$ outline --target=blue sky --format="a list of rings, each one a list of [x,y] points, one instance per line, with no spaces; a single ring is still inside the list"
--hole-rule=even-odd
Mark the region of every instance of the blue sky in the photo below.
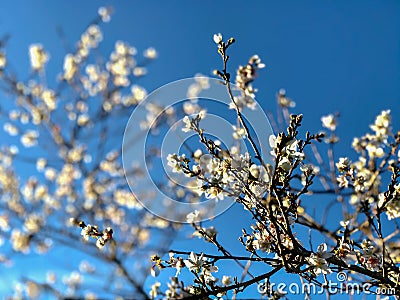
[[[395,1],[287,1],[278,3],[271,1],[226,2],[204,1],[200,3],[176,1],[132,1],[128,2],[96,1],[36,1],[19,1],[0,3],[1,12],[0,17],[1,33],[10,33],[12,37],[8,44],[9,53],[17,69],[26,70],[28,63],[27,51],[29,43],[41,41],[54,57],[49,65],[58,70],[62,63],[59,57],[64,52],[62,44],[56,33],[56,26],[62,27],[68,41],[72,44],[79,36],[83,28],[91,20],[99,5],[114,5],[115,12],[112,22],[103,27],[106,38],[101,49],[108,53],[116,39],[127,40],[141,51],[148,46],[155,46],[160,54],[158,61],[150,69],[152,75],[142,80],[148,89],[154,89],[165,83],[190,76],[197,72],[208,74],[219,65],[220,61],[212,41],[212,33],[221,32],[227,37],[234,36],[238,42],[231,50],[231,67],[245,63],[251,54],[258,53],[268,67],[261,73],[257,85],[261,89],[257,99],[267,108],[274,108],[274,97],[278,89],[284,87],[297,103],[297,110],[306,115],[305,124],[311,126],[318,124],[320,115],[339,110],[342,115],[340,133],[345,133],[345,138],[363,132],[376,114],[383,109],[391,108],[394,116],[399,114],[398,101],[400,90],[400,3]],[[351,123],[356,119],[359,126]]]
[[[150,91],[171,81],[191,76],[199,72],[209,76],[214,68],[220,67],[220,60],[211,36],[219,31],[227,38],[233,36],[237,42],[231,49],[231,71],[239,64],[244,64],[251,55],[257,53],[268,66],[262,70],[255,85],[260,90],[257,99],[265,110],[275,110],[275,93],[284,87],[297,104],[294,112],[304,113],[304,127],[311,131],[320,129],[320,115],[336,112],[341,114],[338,131],[343,143],[337,152],[344,155],[348,150],[352,137],[364,134],[375,117],[381,110],[391,109],[394,120],[394,128],[400,128],[400,1],[208,1],[187,1],[27,1],[0,2],[0,37],[5,34],[11,34],[7,47],[7,54],[16,72],[23,78],[28,78],[28,46],[40,41],[51,54],[48,75],[55,77],[62,66],[62,58],[66,51],[56,32],[57,25],[62,28],[71,48],[86,26],[96,14],[99,5],[112,5],[115,9],[112,21],[102,27],[105,38],[100,49],[107,56],[117,39],[127,41],[141,51],[152,45],[159,51],[159,57],[149,68],[149,75],[139,82]],[[227,225],[231,217],[237,217],[240,211],[233,210],[221,217],[220,223]]]

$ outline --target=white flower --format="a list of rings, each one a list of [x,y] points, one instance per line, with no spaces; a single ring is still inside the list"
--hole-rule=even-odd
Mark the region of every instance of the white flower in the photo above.
[[[199,216],[200,212],[198,210],[194,210],[196,211],[189,213],[186,217],[187,222],[190,223],[194,223],[199,221]]]
[[[77,66],[78,64],[76,57],[71,54],[67,54],[64,59],[64,65],[63,67],[64,71],[63,78],[68,81],[71,81],[74,77],[78,70]]]
[[[200,270],[203,266],[206,261],[204,257],[203,258],[203,253],[199,256],[198,256],[193,252],[191,252],[188,259],[186,260],[184,260],[184,262],[187,268],[191,271],[199,272]]]
[[[185,266],[184,265],[183,262],[181,258],[175,258],[173,253],[169,253],[170,259],[169,264],[170,262],[170,266],[177,269],[175,276],[176,277],[180,274],[181,268]]]
[[[322,126],[332,131],[336,130],[337,122],[335,116],[332,114],[328,114],[330,115],[324,116],[321,118]]]
[[[27,147],[31,147],[36,145],[37,143],[37,139],[39,136],[38,132],[33,130],[27,130],[25,134],[22,135],[20,139],[23,146]]]
[[[310,264],[312,267],[314,272],[317,276],[321,274],[328,274],[332,273],[332,272],[327,263],[326,260],[318,257],[313,254],[311,254],[311,257],[307,259]]]
[[[92,225],[88,224],[86,227],[82,228],[81,233],[81,234],[86,241],[88,241],[90,236],[90,234],[92,230]]]
[[[390,133],[391,129],[390,127],[391,123],[391,119],[390,110],[385,110],[387,111],[382,111],[381,114],[376,117],[374,125],[370,125],[370,127],[375,133],[377,137],[384,138]]]
[[[111,19],[111,15],[112,9],[110,8],[105,7],[101,7],[98,9],[98,13],[104,23],[109,22]]]
[[[395,219],[400,217],[400,200],[398,195],[396,198],[387,203],[386,208],[386,214],[389,220]],[[384,201],[386,201],[383,193],[382,192],[379,196],[380,199],[382,199],[381,202]]]
[[[102,249],[104,246],[106,242],[106,241],[103,237],[99,237],[96,242],[96,244],[97,248]]]
[[[7,122],[3,126],[4,131],[8,133],[10,136],[14,136],[18,135],[19,131],[17,127],[12,124]]]
[[[277,139],[275,135],[271,134],[269,137],[269,144],[272,149],[270,153],[272,156],[276,157],[275,151],[276,145],[276,141]]]
[[[337,177],[337,181],[339,185],[339,187],[347,188],[349,183],[349,182],[346,177],[345,175],[341,175]]]
[[[219,279],[214,277],[211,273],[207,272],[204,272],[204,278],[207,284],[212,285],[210,284],[215,284]]]
[[[340,159],[339,157],[339,161],[340,162],[336,163],[336,167],[338,168],[339,172],[344,172],[348,170],[350,166],[351,162],[348,157],[341,157]]]
[[[272,237],[271,237],[266,229],[263,229],[262,232],[256,232],[254,235],[255,240],[253,240],[252,245],[255,249],[263,251],[268,253],[271,251],[272,247]]]
[[[38,158],[36,162],[36,168],[39,172],[44,171],[45,168],[47,164],[47,160],[43,158]]]
[[[10,230],[9,221],[9,217],[6,215],[0,215],[0,230],[4,231],[8,231]]]
[[[298,149],[298,143],[299,142],[294,139],[287,141],[283,148],[280,152],[281,155],[287,156],[290,158],[303,159],[304,157],[304,153],[299,152]],[[276,157],[276,152],[278,152],[277,145],[281,142],[281,138],[279,136],[278,138],[274,135],[270,135],[269,138],[269,144],[272,149],[273,150],[269,153],[273,156]]]
[[[321,274],[328,274],[332,273],[332,270],[330,269],[326,260],[332,256],[332,253],[327,252],[327,246],[324,242],[323,244],[319,245],[317,251],[317,253],[312,253],[310,257],[307,260],[312,268],[313,271],[317,276]]]
[[[45,64],[48,60],[49,59],[49,55],[45,52],[42,45],[38,44],[35,44],[30,46],[29,51],[30,60],[32,69],[36,71],[42,70]]]
[[[224,198],[223,190],[219,187],[215,186],[211,186],[205,191],[205,195],[207,199],[210,199],[223,200]]]
[[[12,233],[11,234],[11,240],[12,246],[15,251],[19,251],[24,253],[28,253],[29,252],[30,236],[17,229],[13,229]]]
[[[352,263],[351,262],[356,260],[356,252],[352,250],[349,244],[344,242],[344,237],[341,238],[339,247],[335,251],[336,256],[340,258],[346,262],[348,264]]]
[[[255,182],[251,184],[250,185],[250,190],[254,196],[256,198],[260,200],[264,195],[267,191],[268,189],[268,185],[262,182]]]
[[[186,158],[184,153],[182,156],[178,156],[175,152],[174,154],[168,154],[167,158],[168,162],[168,167],[169,165],[172,169],[172,172],[177,173],[181,171],[182,170],[182,166],[181,161]]]
[[[214,277],[211,273],[216,272],[219,270],[217,266],[212,265],[208,264],[209,265],[204,265],[203,272],[204,277],[207,284],[209,284],[216,283],[219,279]]]
[[[227,286],[231,285],[232,281],[231,280],[231,276],[224,275],[222,278],[222,284],[226,286]]]
[[[249,63],[253,64],[259,69],[265,68],[265,64],[263,63],[261,63],[261,57],[260,59],[259,55],[256,54],[254,55],[249,59]]]
[[[214,34],[213,39],[216,44],[220,44],[218,43],[222,42],[222,34],[220,33],[216,33],[218,34]]]
[[[292,140],[285,145],[285,149],[286,153],[289,157],[300,159],[304,158],[304,154],[298,151],[298,141]]]
[[[149,48],[148,48],[144,51],[143,56],[149,59],[155,59],[157,56],[157,52],[155,48],[151,47]]]
[[[51,111],[56,109],[56,96],[55,92],[49,89],[47,89],[43,91],[41,95],[41,98],[46,105],[49,110]]]
[[[367,152],[368,150],[368,156],[369,154],[370,158],[378,157],[379,158],[383,157],[385,154],[385,153],[382,147],[378,147],[375,145],[371,143],[368,143],[366,147]]]
[[[184,132],[188,132],[193,129],[192,123],[191,119],[187,116],[185,116],[182,121],[185,125],[186,126],[182,128],[183,133]]]

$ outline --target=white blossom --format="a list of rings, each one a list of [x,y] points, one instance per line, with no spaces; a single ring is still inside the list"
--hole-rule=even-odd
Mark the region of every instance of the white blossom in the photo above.
[[[322,126],[332,131],[335,131],[337,126],[337,121],[334,115],[333,114],[329,114],[329,115],[321,117]]]
[[[186,217],[187,222],[190,223],[194,223],[199,221],[199,217],[200,213],[198,210],[194,210],[196,211],[189,213]]]
[[[317,253],[312,253],[310,257],[306,258],[308,262],[312,268],[313,272],[317,275],[324,274],[328,274],[332,273],[332,270],[330,269],[328,264],[326,260],[332,256],[332,253],[327,252],[327,246],[324,242],[323,244],[319,245],[317,251]]]
[[[207,260],[203,257],[203,253],[199,256],[198,256],[193,252],[191,252],[188,258],[189,259],[184,260],[184,262],[187,268],[189,268],[190,271],[193,271],[198,273],[203,266],[206,261]]]
[[[218,43],[222,42],[222,40],[223,38],[221,33],[216,33],[218,34],[214,34],[213,39],[216,44],[220,44]]]

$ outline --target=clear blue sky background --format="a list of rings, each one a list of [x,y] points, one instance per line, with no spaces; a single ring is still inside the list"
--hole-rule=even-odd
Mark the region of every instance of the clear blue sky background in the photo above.
[[[400,118],[400,1],[252,1],[156,1],[25,1],[0,1],[0,36],[10,33],[11,37],[7,45],[7,54],[16,72],[23,77],[28,77],[28,46],[40,41],[51,54],[48,73],[54,77],[62,67],[62,58],[65,53],[62,43],[56,33],[56,26],[62,27],[72,47],[85,27],[96,14],[99,5],[112,5],[116,9],[111,22],[102,26],[105,39],[100,49],[107,56],[117,39],[126,40],[140,51],[152,45],[159,51],[159,59],[151,65],[149,75],[140,82],[150,91],[168,82],[191,76],[198,72],[208,75],[221,64],[211,35],[219,31],[226,37],[234,36],[237,42],[231,50],[231,70],[239,64],[244,64],[251,55],[258,53],[268,67],[262,71],[255,85],[259,88],[258,100],[265,109],[275,109],[275,94],[282,87],[298,103],[294,111],[304,114],[304,127],[312,131],[320,129],[320,116],[333,112],[341,112],[339,132],[343,143],[338,152],[347,153],[352,137],[365,133],[376,115],[382,110],[391,108],[394,119],[395,130],[399,128]],[[221,217],[221,223],[229,226],[229,219],[240,217],[240,211],[232,210]],[[177,243],[183,247],[188,244]]]

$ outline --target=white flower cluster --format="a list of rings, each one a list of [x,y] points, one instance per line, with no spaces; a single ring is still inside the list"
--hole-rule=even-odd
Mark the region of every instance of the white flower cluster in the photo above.
[[[167,156],[168,164],[172,169],[172,171],[176,173],[180,172],[185,168],[183,167],[187,164],[188,160],[185,155],[186,154],[182,154],[180,157],[178,154],[174,153],[175,154],[170,154]]]
[[[113,229],[110,227],[105,228],[102,232],[99,231],[97,226],[89,224],[86,225],[83,221],[79,221],[71,217],[70,221],[71,225],[75,225],[81,227],[81,234],[83,238],[88,242],[90,237],[95,238],[97,239],[96,244],[96,245],[100,250],[104,247],[106,243],[111,241],[113,238]]]
[[[336,165],[340,175],[336,178],[340,188],[350,188],[354,189],[354,193],[350,196],[350,204],[357,205],[366,201],[374,207],[376,206],[384,209],[389,219],[400,218],[400,211],[398,208],[398,198],[397,185],[393,195],[388,198],[384,193],[380,193],[379,190],[381,183],[381,179],[380,172],[376,169],[378,159],[382,159],[386,152],[385,150],[390,146],[388,140],[391,134],[391,120],[390,111],[386,110],[376,117],[374,124],[370,126],[375,134],[367,134],[359,138],[353,140],[352,146],[357,152],[361,154],[357,161],[353,163],[346,157],[340,158]],[[377,193],[379,200],[378,203],[374,196]],[[390,163],[396,163],[393,159]]]
[[[182,120],[185,126],[182,129],[183,132],[188,132],[192,130],[197,131],[201,130],[199,128],[200,121],[206,117],[206,111],[204,110],[200,110],[200,111],[193,116],[194,117],[185,116]]]
[[[391,119],[390,110],[380,112],[382,113],[376,117],[374,124],[370,125],[370,127],[374,132],[374,134],[367,134],[359,138],[353,138],[352,146],[357,152],[361,153],[363,150],[367,150],[368,155],[371,159],[376,158],[382,158],[385,152],[384,150],[387,146],[387,142],[388,138],[391,133]]]
[[[129,76],[133,71],[136,65],[136,61],[134,57],[138,51],[135,48],[122,41],[117,41],[115,45],[115,49],[112,53],[110,57],[110,61],[106,65],[107,69],[113,77],[113,82],[115,86],[128,86],[130,83]]]
[[[98,9],[98,13],[103,22],[109,22],[111,19],[111,14],[113,10],[112,7],[101,7]]]
[[[396,267],[399,257],[396,225],[390,235],[382,232],[387,221],[400,217],[400,186],[398,179],[400,175],[399,158],[400,133],[392,135],[390,111],[383,111],[371,126],[373,133],[354,140],[353,146],[361,156],[354,162],[347,157],[341,157],[336,162],[333,152],[333,146],[339,139],[335,136],[338,123],[338,114],[329,114],[321,118],[322,126],[327,129],[329,136],[325,141],[329,144],[328,154],[329,164],[325,163],[316,146],[313,150],[313,157],[304,148],[315,141],[322,142],[326,133],[311,134],[307,132],[304,139],[299,138],[298,130],[301,125],[302,115],[289,115],[289,108],[294,107],[296,103],[286,96],[286,90],[280,90],[277,96],[280,111],[289,124],[286,131],[270,136],[271,157],[274,161],[273,165],[268,165],[258,152],[250,134],[241,119],[241,109],[254,107],[251,100],[255,92],[251,85],[259,69],[264,67],[258,56],[252,57],[247,65],[239,68],[236,80],[242,91],[241,97],[234,98],[230,89],[230,77],[226,65],[228,58],[226,50],[234,40],[224,41],[221,34],[214,34],[213,39],[224,62],[224,69],[214,71],[224,82],[238,118],[237,126],[232,126],[234,143],[246,137],[253,148],[255,164],[249,153],[241,153],[240,146],[223,149],[220,142],[207,137],[195,119],[188,116],[183,119],[184,132],[194,131],[198,134],[202,146],[206,148],[206,156],[200,148],[188,155],[169,154],[168,163],[174,172],[181,172],[194,180],[186,187],[206,197],[220,200],[231,196],[246,209],[252,219],[251,232],[245,227],[239,240],[249,255],[236,259],[224,248],[215,226],[202,227],[202,211],[195,211],[187,215],[186,219],[195,230],[192,236],[199,237],[215,245],[222,255],[196,254],[192,251],[187,259],[171,255],[167,262],[157,258],[153,267],[155,275],[161,269],[171,267],[176,269],[176,274],[165,292],[161,292],[159,282],[152,286],[151,297],[164,296],[168,299],[177,299],[187,296],[202,298],[210,295],[220,297],[224,296],[225,292],[241,290],[235,277],[233,286],[225,288],[233,283],[230,276],[222,276],[222,293],[213,272],[219,270],[213,264],[221,259],[235,260],[239,266],[241,260],[248,261],[245,271],[253,260],[272,268],[270,275],[280,270],[297,273],[301,279],[310,280],[328,289],[318,277],[323,277],[326,284],[330,274],[338,270],[349,271],[353,276],[364,275],[378,286],[397,286],[398,274]],[[302,205],[306,195],[314,194],[335,194],[344,207],[344,220],[340,221],[342,228],[333,231],[320,221],[318,216],[310,216]],[[319,244],[317,251],[309,251],[296,232],[299,226],[305,226],[311,232],[317,232],[327,240],[331,239],[334,246],[329,251],[326,243]],[[177,279],[184,266],[194,274],[193,285],[187,285]],[[382,181],[388,180],[387,169],[393,173],[386,192],[380,192]],[[342,188],[350,188],[350,203],[357,207],[349,207],[344,200],[347,194],[342,194]],[[274,299],[283,298],[282,294],[271,290],[269,294]],[[311,188],[314,179],[319,179],[321,184],[315,190]],[[185,251],[175,251],[174,254],[190,254]],[[277,128],[284,125],[284,121],[278,120]],[[272,275],[265,278],[268,286]],[[311,164],[314,157],[319,166]],[[335,165],[340,174],[335,176]],[[194,95],[199,87],[193,86]],[[362,241],[364,233],[369,239]],[[388,218],[383,220],[384,212]]]
[[[236,76],[236,84],[242,92],[240,96],[235,97],[235,105],[231,102],[230,108],[234,109],[236,105],[240,109],[247,107],[254,110],[256,103],[254,99],[257,90],[252,85],[252,83],[258,74],[258,70],[264,68],[265,64],[260,62],[261,60],[258,55],[254,55],[249,59],[248,63],[244,66],[239,66]]]
[[[188,258],[189,259],[184,260],[185,265],[189,270],[198,274],[204,278],[206,282],[206,283],[215,282],[218,280],[210,273],[212,273],[218,272],[218,267],[211,264],[209,262],[201,253],[200,257],[193,252],[191,252]]]
[[[41,44],[34,44],[30,46],[29,51],[30,60],[31,66],[34,71],[41,71],[43,70],[45,65],[49,59],[49,54],[46,52]]]
[[[378,197],[379,199],[378,206],[381,207],[385,207],[386,211],[385,211],[387,216],[389,220],[400,218],[400,184],[396,184],[394,187],[394,192],[388,197],[387,198],[387,193],[380,193]]]
[[[98,12],[99,16],[86,28],[73,49],[64,58],[58,78],[48,79],[45,72],[50,56],[43,44],[32,44],[28,51],[31,74],[24,81],[13,74],[4,49],[5,39],[0,51],[0,72],[3,88],[9,92],[10,100],[2,109],[4,131],[9,135],[7,145],[0,146],[0,180],[2,211],[0,215],[0,263],[9,264],[14,262],[4,253],[27,254],[33,251],[41,255],[55,244],[59,247],[73,242],[74,235],[58,221],[79,216],[87,216],[96,221],[118,227],[121,233],[118,250],[129,255],[137,246],[145,250],[154,228],[170,228],[169,222],[142,212],[136,213],[142,207],[127,187],[121,162],[119,143],[114,143],[117,137],[108,125],[112,123],[119,124],[129,117],[129,106],[136,105],[146,97],[147,93],[143,87],[132,83],[136,77],[146,74],[145,66],[158,56],[155,48],[147,48],[144,52],[144,65],[138,65],[135,55],[136,49],[124,42],[117,42],[114,50],[109,57],[103,58],[100,52],[95,52],[103,38],[101,23],[110,21],[111,9],[102,7]],[[113,232],[110,227],[100,230],[95,225],[82,225],[81,234],[84,239],[94,237],[97,247],[104,248],[103,253],[112,251]],[[38,298],[36,290],[48,285],[56,293],[61,282],[52,275],[48,282],[28,283],[21,285],[25,295],[16,298]],[[77,291],[84,277],[75,273],[63,283],[71,287],[71,294],[62,292],[62,296],[83,297],[85,290]],[[109,271],[118,273],[118,277],[125,277],[109,258],[102,255]],[[48,219],[57,220],[58,229],[48,224]],[[144,171],[138,167],[134,167],[135,176]],[[77,247],[77,251],[85,252],[87,247]],[[140,214],[140,218],[132,217]]]
[[[182,269],[186,267],[190,272],[194,273],[199,280],[207,286],[214,287],[219,280],[219,278],[214,277],[213,273],[218,272],[219,268],[206,258],[202,252],[199,256],[195,252],[191,252],[186,260],[181,257],[174,257],[174,253],[169,253],[169,260],[164,261],[156,255],[151,256],[151,260],[154,264],[151,268],[151,272],[154,277],[158,276],[161,269],[168,267],[177,269],[175,276],[171,278],[171,282],[168,284],[168,288],[165,292],[166,299],[178,299],[182,297],[193,295],[197,293],[197,287],[193,286],[182,287],[178,279],[178,277]],[[157,282],[151,287],[150,296],[155,299],[160,292],[161,283]],[[223,285],[227,285],[231,284],[231,280],[230,276],[223,276],[222,283]]]

